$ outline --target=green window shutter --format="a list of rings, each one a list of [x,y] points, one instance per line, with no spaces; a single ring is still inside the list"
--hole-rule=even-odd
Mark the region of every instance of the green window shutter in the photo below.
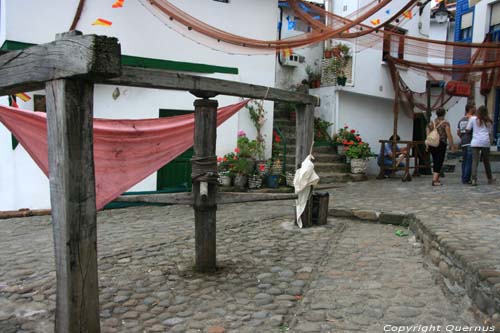
[[[12,151],[13,150],[15,150],[19,143],[19,142],[14,135],[11,134]],[[9,95],[8,99],[9,101],[9,106],[12,106],[14,100],[15,102],[16,98],[16,97],[12,95]]]

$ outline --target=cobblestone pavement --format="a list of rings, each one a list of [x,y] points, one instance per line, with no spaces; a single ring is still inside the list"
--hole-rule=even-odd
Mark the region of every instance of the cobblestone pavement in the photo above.
[[[219,270],[213,276],[193,273],[194,231],[192,209],[185,206],[155,207],[140,207],[100,212],[98,216],[98,240],[101,322],[102,332],[221,332],[344,331],[353,330],[371,332],[387,324],[414,324],[436,319],[438,323],[473,323],[468,313],[451,305],[424,267],[418,246],[394,235],[394,227],[333,219],[326,226],[300,230],[292,224],[293,213],[292,202],[279,202],[220,206],[218,213],[217,245]],[[3,220],[0,236],[0,332],[52,332],[55,303],[55,278],[51,227],[48,216]],[[346,193],[355,197],[355,191],[348,186]]]

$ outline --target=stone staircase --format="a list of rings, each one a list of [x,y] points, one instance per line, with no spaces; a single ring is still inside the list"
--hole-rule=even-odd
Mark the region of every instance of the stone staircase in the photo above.
[[[350,174],[350,166],[346,161],[345,156],[339,155],[333,147],[327,146],[322,147],[314,147],[313,151],[315,170],[320,177],[320,184],[327,184],[345,182],[361,181],[366,180],[366,175],[354,174]],[[294,171],[295,161],[296,139],[295,134],[295,120],[290,120],[290,113],[284,109],[283,103],[275,102],[274,121],[274,128],[278,128],[284,138],[286,145],[286,171]]]

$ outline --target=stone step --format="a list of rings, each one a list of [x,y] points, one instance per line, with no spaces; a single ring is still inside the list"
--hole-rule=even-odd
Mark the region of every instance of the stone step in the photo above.
[[[350,171],[350,165],[345,163],[326,163],[318,162],[314,161],[314,167],[316,172],[323,172],[344,173],[349,173]]]
[[[329,154],[338,155],[337,152],[337,148],[333,146],[316,146],[314,147],[313,148],[313,153],[318,154],[324,154],[328,153]]]
[[[313,155],[315,159],[315,162],[320,163],[345,163],[346,159],[345,156],[340,155],[336,154],[320,153],[314,153],[313,151]]]
[[[274,121],[274,127],[277,127],[281,129],[281,127],[291,127],[295,128],[296,127],[296,123],[288,118],[275,118]]]
[[[320,184],[334,183],[353,182],[362,181],[367,180],[367,176],[363,174],[340,173],[330,172],[321,172],[317,173],[320,178]]]
[[[274,119],[277,120],[277,119],[284,120],[289,120],[291,117],[291,115],[289,111],[285,110],[280,110],[275,107],[274,114]]]

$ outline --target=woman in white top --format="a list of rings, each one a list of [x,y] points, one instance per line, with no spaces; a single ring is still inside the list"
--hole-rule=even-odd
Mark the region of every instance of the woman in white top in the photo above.
[[[493,121],[489,118],[487,110],[485,106],[481,106],[477,109],[476,116],[470,117],[466,130],[471,131],[472,129],[472,139],[471,143],[473,159],[472,163],[471,180],[471,186],[477,186],[477,173],[480,151],[481,153],[488,181],[488,185],[494,183],[496,179],[492,177],[491,167],[489,158],[490,152],[490,148],[492,141],[492,136],[491,129]]]

